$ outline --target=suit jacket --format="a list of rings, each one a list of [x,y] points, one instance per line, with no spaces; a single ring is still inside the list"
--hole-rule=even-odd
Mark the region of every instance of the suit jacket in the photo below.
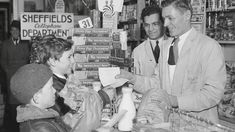
[[[18,69],[19,68],[24,65],[29,63],[30,51],[30,46],[28,41],[26,41],[20,40],[19,44],[15,45],[14,44],[11,37],[9,39],[3,42],[1,52],[1,65],[6,75],[7,83],[7,95],[8,93],[7,99],[7,103],[12,104],[19,104],[19,103],[12,94],[10,90],[10,80],[11,78]]]
[[[137,82],[140,86],[143,85],[150,87],[154,87],[153,84],[155,83],[149,83],[152,81],[160,81],[159,85],[156,83],[155,87],[164,89],[170,94],[177,96],[178,100],[178,105],[180,109],[190,112],[204,118],[206,118],[214,122],[218,122],[218,115],[216,106],[221,99],[223,94],[226,81],[226,77],[225,62],[224,58],[223,53],[219,44],[214,40],[198,32],[194,28],[192,30],[186,39],[184,44],[179,55],[178,61],[176,65],[173,80],[171,85],[170,81],[169,70],[169,66],[167,62],[168,58],[169,50],[170,44],[171,46],[172,39],[165,40],[160,48],[161,52],[159,63],[159,70],[155,69],[155,74],[151,77],[139,77],[139,81],[142,80],[141,83]],[[150,96],[155,92],[150,92]],[[151,97],[154,98],[154,96]]]
[[[134,59],[134,66],[135,74],[139,75],[141,77],[136,77],[141,80],[139,81],[134,86],[135,90],[141,93],[143,93],[152,88],[155,88],[153,87],[145,86],[138,83],[142,83],[144,77],[150,77],[154,75],[155,71],[155,69],[158,69],[158,65],[155,60],[151,47],[150,41],[151,40],[147,39],[139,45],[133,50],[132,56]],[[154,79],[152,80],[148,80],[148,79],[145,81],[151,81],[145,83],[150,83],[154,86],[155,84],[159,82]],[[163,39],[163,37],[159,39],[159,47],[161,46]]]
[[[132,57],[134,58],[134,62],[135,74],[143,75],[147,76],[151,76],[154,72],[154,70],[157,65],[151,48],[150,39],[147,39],[139,45],[133,50]],[[159,41],[159,46],[161,45],[163,38],[160,38]],[[153,48],[155,48],[154,46]]]

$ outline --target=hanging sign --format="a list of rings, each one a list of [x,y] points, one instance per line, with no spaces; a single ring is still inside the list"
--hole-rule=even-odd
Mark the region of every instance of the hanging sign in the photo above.
[[[104,12],[108,10],[114,12],[122,12],[122,9],[124,0],[98,0],[98,7],[99,11]]]
[[[60,38],[67,38],[70,34],[71,29],[75,28],[74,27],[74,17],[72,13],[47,13],[43,12],[45,13],[25,13],[21,14],[21,39],[24,40],[30,40],[31,37],[36,36],[43,36],[52,34]]]
[[[84,19],[78,21],[80,28],[92,28],[93,26],[92,22],[90,17],[88,17]]]

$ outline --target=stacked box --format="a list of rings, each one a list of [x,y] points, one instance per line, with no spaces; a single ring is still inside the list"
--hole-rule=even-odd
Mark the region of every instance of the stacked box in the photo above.
[[[122,46],[120,42],[120,30],[115,30],[114,32],[113,30],[112,36],[113,40],[112,47],[111,51],[110,62],[112,65],[120,67],[124,69],[129,69],[129,72],[133,67],[134,63],[133,63],[134,61],[132,57],[131,59],[130,53],[131,55],[130,51],[126,50],[124,50],[123,51]]]
[[[82,28],[74,28],[74,32],[73,36],[78,36],[93,37],[105,37],[109,38],[111,33],[111,29],[99,28],[88,28],[90,29]]]
[[[112,42],[113,40],[110,34],[111,34],[111,30],[109,29],[94,28],[92,29],[85,29],[75,28],[74,31],[74,36],[83,37],[85,37],[85,43],[84,45],[74,44],[76,45],[74,49],[74,57],[76,64],[74,68],[75,69],[74,73],[81,82],[83,86],[84,85],[88,87],[92,87],[92,83],[95,81],[99,81],[98,68],[101,67],[109,67],[111,66],[109,62],[110,60],[111,51],[112,47]]]
[[[98,10],[94,9],[90,11],[90,16],[93,23],[93,28],[101,28],[101,19],[100,21],[101,16],[100,12]]]

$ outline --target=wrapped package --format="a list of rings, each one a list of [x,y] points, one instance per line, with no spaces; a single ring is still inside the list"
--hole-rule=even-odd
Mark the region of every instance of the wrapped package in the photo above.
[[[69,105],[72,110],[72,111],[66,114],[63,119],[66,124],[73,128],[71,132],[89,132],[96,129],[100,126],[102,105],[102,101],[100,97],[97,92],[92,89],[86,87],[79,84],[81,83],[74,78],[69,78],[63,90],[59,93],[61,97],[63,97],[65,101],[65,103]]]

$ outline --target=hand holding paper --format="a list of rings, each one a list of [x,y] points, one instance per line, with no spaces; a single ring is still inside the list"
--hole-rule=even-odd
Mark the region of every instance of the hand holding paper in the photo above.
[[[129,80],[122,78],[115,79],[116,75],[120,74],[120,68],[118,67],[110,67],[102,68],[104,67],[100,68],[99,69],[99,77],[101,82],[104,87],[108,86],[109,84],[112,87],[116,88],[117,87],[121,86]]]
[[[121,69],[120,72],[120,74],[116,75],[115,79],[116,78],[117,79],[121,79],[122,78],[123,79],[127,79],[129,82],[134,83],[136,79],[135,75],[134,75],[131,73],[127,71]]]

